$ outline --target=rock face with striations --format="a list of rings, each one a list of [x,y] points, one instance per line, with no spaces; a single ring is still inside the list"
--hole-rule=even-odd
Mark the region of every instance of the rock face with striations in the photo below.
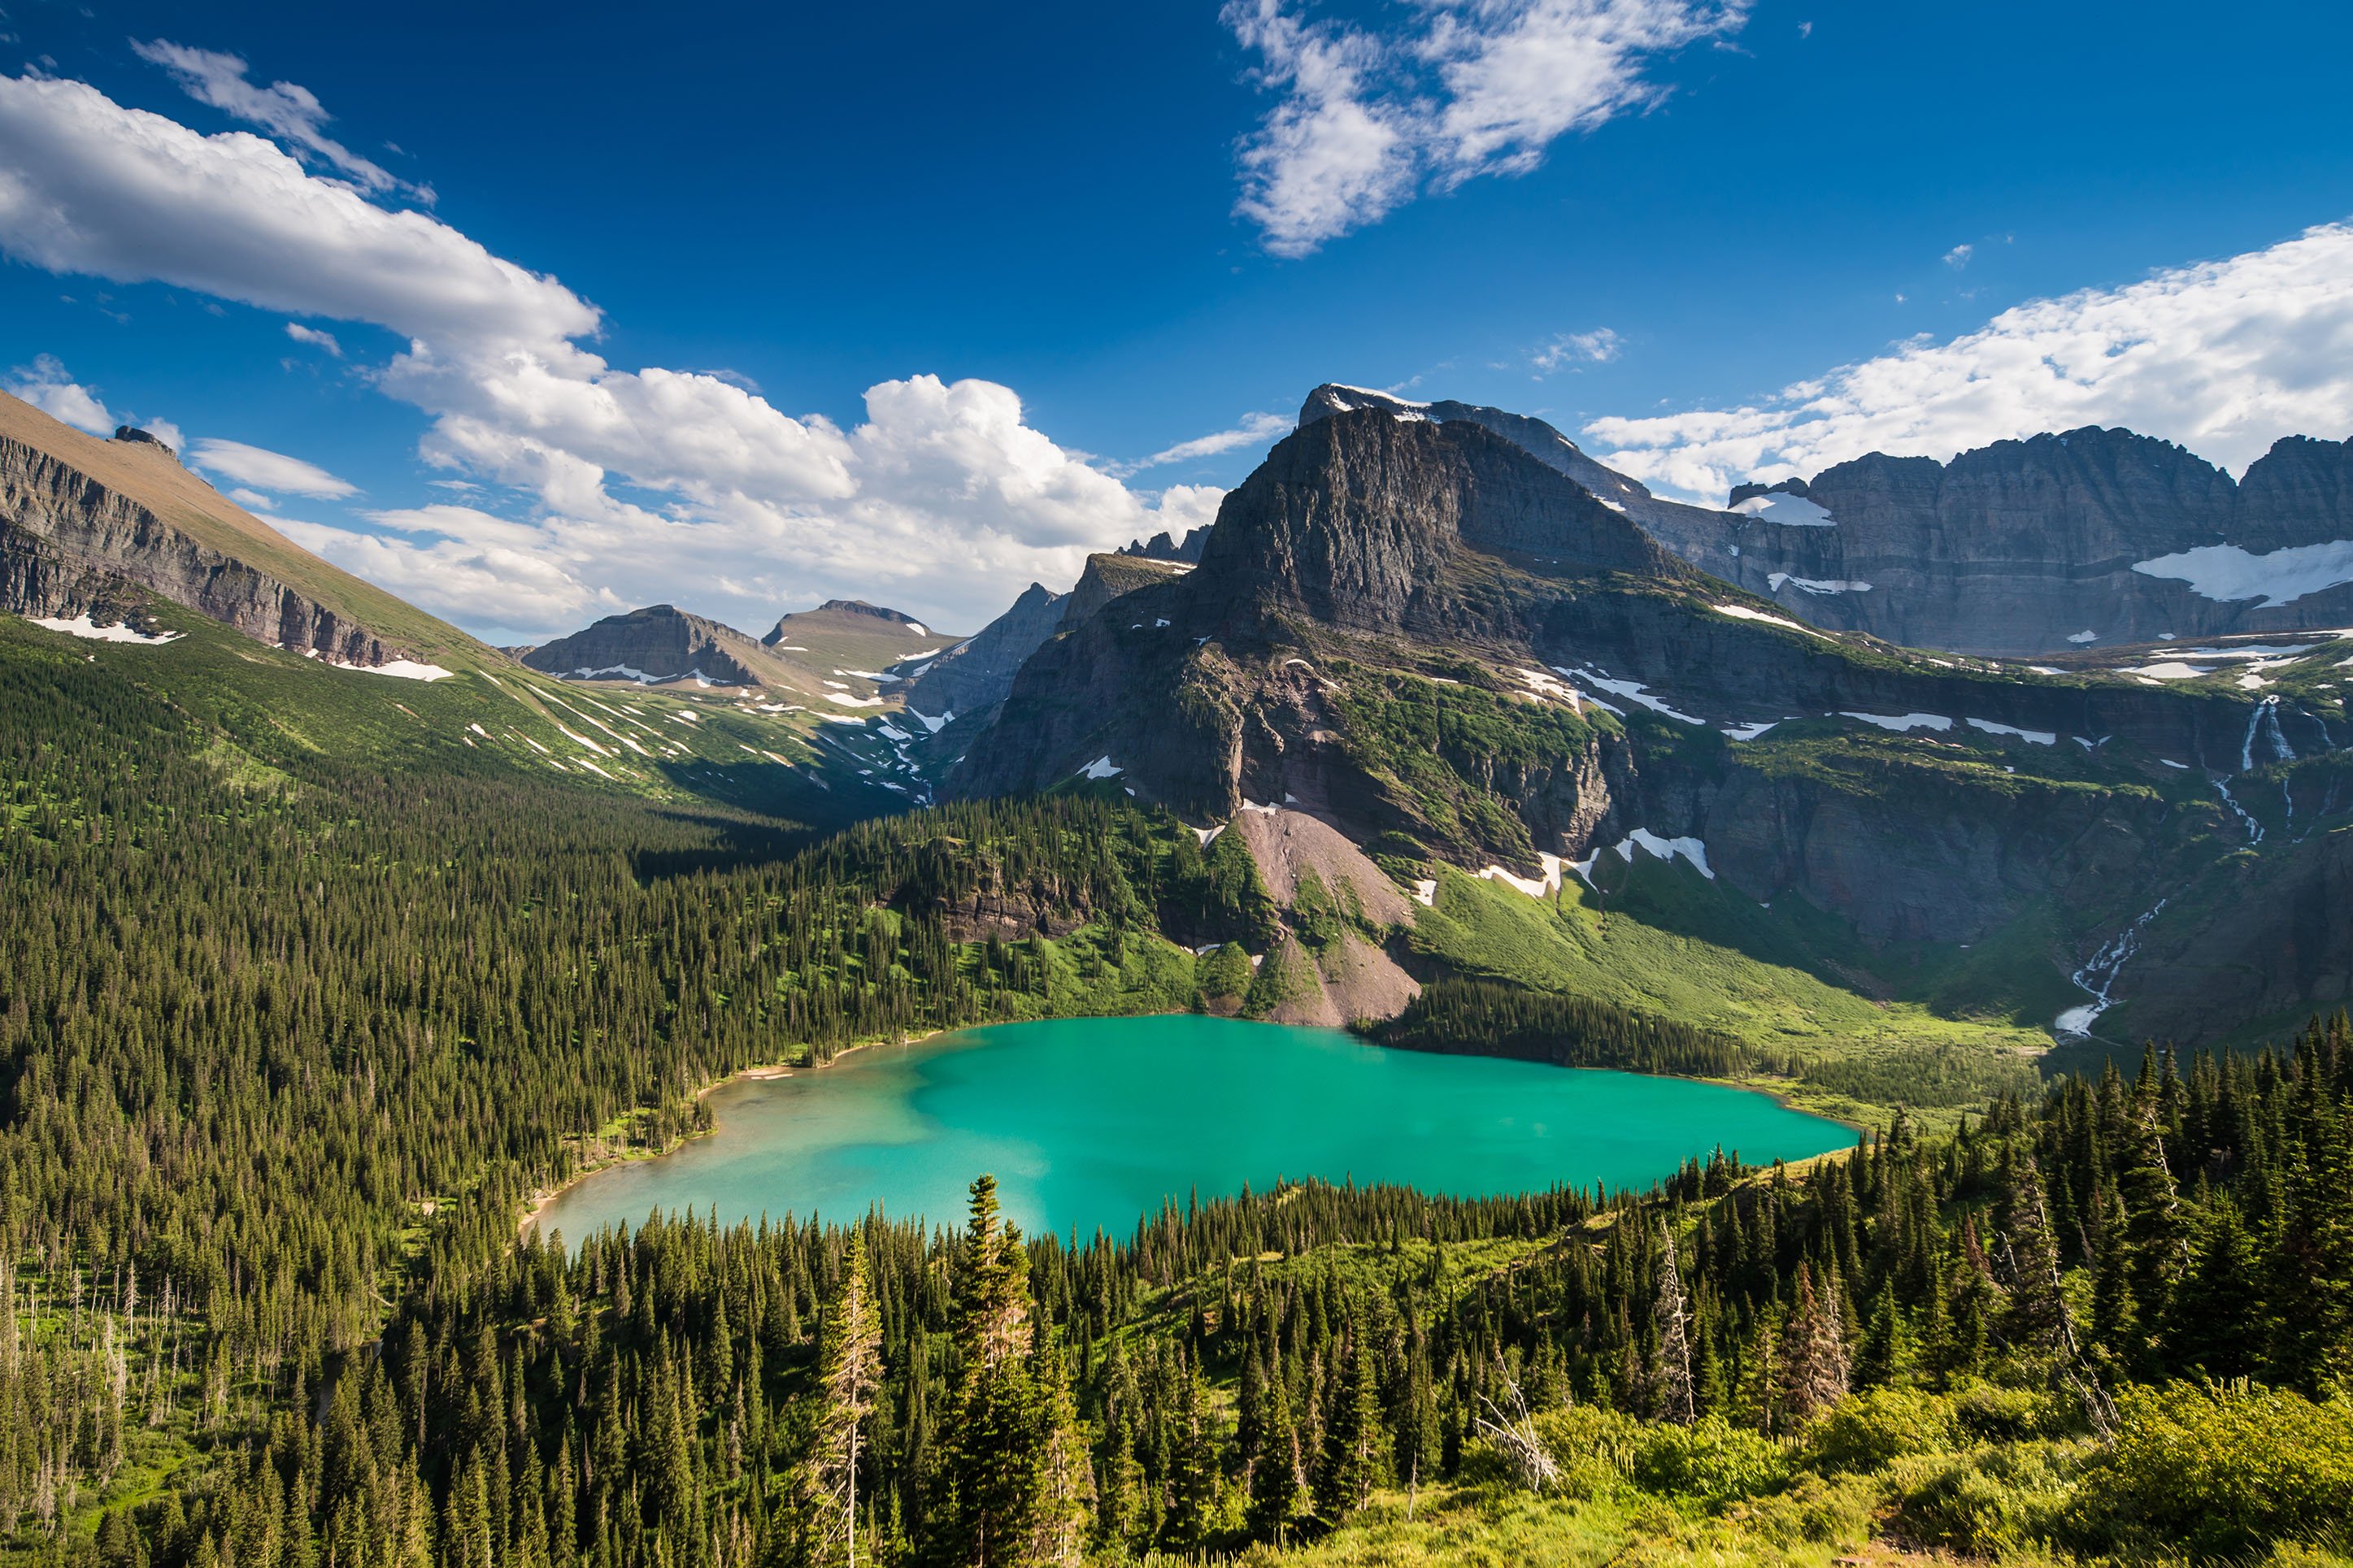
[[[109,442],[75,431],[17,399],[0,393],[0,610],[38,617],[71,617],[147,593],[186,607],[264,642],[342,663],[371,667],[472,644],[470,640],[316,557],[228,501],[176,461],[170,447],[146,433],[126,427]]]
[[[758,645],[742,632],[667,605],[658,605],[604,618],[579,632],[530,650],[521,657],[526,666],[560,678],[624,679],[649,682],[697,679],[715,685],[749,686],[763,684]]]
[[[1872,454],[1808,479],[1736,487],[1721,510],[1665,500],[1588,456],[1543,421],[1475,405],[1409,403],[1388,395],[1327,384],[1308,396],[1302,424],[1349,410],[1377,407],[1401,420],[1468,421],[1501,435],[1634,521],[1680,557],[1824,627],[1862,631],[1898,643],[1995,657],[2029,657],[2166,638],[2346,626],[2353,613],[2353,443],[2284,437],[2239,481],[2177,446],[2124,430],[2092,427],[1976,448],[1949,461]]]
[[[1005,613],[969,638],[943,652],[912,676],[904,691],[908,709],[934,719],[972,713],[993,707],[1004,698],[1022,663],[1061,626],[1068,595],[1054,593],[1034,582]]]
[[[1872,454],[1801,480],[1735,490],[1737,582],[1778,597],[1820,626],[1859,629],[1910,645],[2015,658],[2105,645],[2345,625],[2353,608],[2353,444],[2284,438],[2239,481],[2178,446],[2121,429],[2084,428],[1968,450],[1948,462]]]

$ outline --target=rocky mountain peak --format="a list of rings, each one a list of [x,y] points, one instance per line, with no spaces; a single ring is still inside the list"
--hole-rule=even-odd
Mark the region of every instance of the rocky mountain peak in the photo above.
[[[745,634],[663,603],[606,617],[579,632],[531,649],[521,660],[530,668],[564,678],[624,679],[649,682],[695,678],[717,685],[745,686],[761,685],[763,671],[752,668],[758,650]]]
[[[114,441],[128,444],[149,446],[177,461],[175,449],[150,432],[141,428],[125,425],[117,427],[112,437]]]
[[[1155,534],[1150,541],[1133,541],[1116,552],[1119,555],[1160,561],[1198,563],[1210,530],[1204,526],[1187,530],[1182,541],[1176,540],[1166,531]]]
[[[1432,588],[1459,549],[1516,556],[1546,573],[1613,572],[1679,576],[1684,569],[1622,515],[1514,444],[1479,425],[1369,406],[1310,420],[1272,449],[1264,464],[1225,500],[1204,552],[1196,592],[1299,611],[1334,626],[1375,629],[1403,626],[1415,600]]]
[[[836,599],[828,600],[817,607],[816,613],[837,612],[876,619],[898,626],[921,626],[919,622],[901,612],[858,599]]]

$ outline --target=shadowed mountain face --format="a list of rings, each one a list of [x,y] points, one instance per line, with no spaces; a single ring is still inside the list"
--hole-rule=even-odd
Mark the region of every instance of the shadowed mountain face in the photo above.
[[[724,687],[782,684],[778,665],[745,633],[661,604],[607,617],[577,633],[532,649],[521,656],[522,663],[546,673],[570,679],[636,680],[648,683],[692,679]]]
[[[1399,416],[1475,423],[1504,437],[1635,521],[1682,558],[1826,628],[1862,631],[1894,642],[1997,657],[2024,657],[2155,640],[2353,625],[2353,442],[2287,437],[2251,468],[2242,482],[2168,442],[2096,427],[1995,444],[1943,462],[1873,454],[1807,479],[1737,488],[1723,510],[1665,500],[1588,456],[1545,422],[1492,408],[1451,403],[1413,404],[1386,395],[1327,384],[1308,395],[1302,424],[1354,409],[1379,408]]]
[[[1061,625],[1071,595],[1053,593],[1034,582],[1005,613],[979,632],[913,669],[905,694],[910,710],[934,719],[962,715],[990,708],[1003,699],[1022,662]]]
[[[1718,889],[1768,910],[1816,910],[1888,954],[1912,943],[1982,943],[2042,921],[2039,962],[2072,970],[2128,923],[2263,830],[2220,791],[2248,795],[2273,763],[2331,753],[2331,716],[2303,698],[2105,676],[2045,677],[2016,667],[1914,654],[1855,634],[1823,634],[1678,559],[1581,484],[1484,426],[1366,407],[1308,422],[1226,500],[1197,571],[1129,592],[1041,646],[1022,668],[993,725],[971,739],[947,788],[968,797],[1063,786],[1084,775],[1210,824],[1258,805],[1291,804],[1403,868],[1440,861],[1546,878],[1609,847],[1689,843]],[[2282,961],[2229,980],[2200,1022],[2310,989]],[[2295,946],[2297,973],[2353,955],[2348,922],[2337,918]],[[2188,907],[2143,931],[2149,940],[2195,940]],[[2306,793],[2322,814],[2353,807],[2350,781]],[[2251,889],[2243,874],[2226,895],[2243,910]]]

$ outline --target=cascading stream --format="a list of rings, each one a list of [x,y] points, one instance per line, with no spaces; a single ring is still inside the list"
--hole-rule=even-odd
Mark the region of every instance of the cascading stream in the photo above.
[[[2060,1034],[2080,1037],[2088,1035],[2094,1020],[2113,1005],[2112,989],[2120,971],[2136,952],[2144,928],[2168,907],[2168,899],[2163,899],[2124,929],[2071,976],[2071,982],[2091,995],[2092,1001],[2062,1013],[2053,1025]]]

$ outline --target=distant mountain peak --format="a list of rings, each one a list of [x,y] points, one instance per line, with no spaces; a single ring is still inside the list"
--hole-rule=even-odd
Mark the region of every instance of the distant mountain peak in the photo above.
[[[897,610],[874,605],[864,600],[834,598],[828,600],[816,607],[815,613],[836,612],[861,616],[920,628],[924,624]]]

